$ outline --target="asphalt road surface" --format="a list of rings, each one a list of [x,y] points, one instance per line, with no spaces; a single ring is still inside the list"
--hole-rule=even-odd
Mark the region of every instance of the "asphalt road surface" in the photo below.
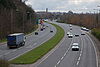
[[[45,24],[49,26],[47,27],[42,31],[39,30],[35,32],[38,32],[38,36],[37,34],[36,36],[34,32],[28,35],[26,35],[26,39],[25,46],[23,46],[19,48],[13,49],[9,49],[7,46],[7,44],[0,45],[0,59],[9,60],[11,60],[25,53],[26,52],[27,52],[37,47],[48,40],[55,35],[56,31],[56,28],[50,24]],[[50,33],[50,29],[51,30],[55,31],[52,33]]]
[[[35,66],[30,65],[30,67],[97,67],[96,51],[95,50],[93,41],[91,39],[86,33],[88,33],[88,32],[81,30],[80,27],[74,25],[73,24],[71,28],[69,24],[58,23],[54,22],[56,24],[60,26],[64,29],[65,33],[64,40],[63,38],[62,42],[59,47],[55,49],[55,51],[48,56],[45,58],[47,59],[41,60],[42,61],[36,64],[32,64]],[[33,49],[40,45],[42,43],[46,41],[52,37],[56,32],[55,26],[54,28],[52,25],[48,25],[50,26],[43,31],[39,31],[39,35],[34,35],[34,33],[30,34],[32,35],[27,36],[27,38],[25,46],[22,47],[17,49],[8,49],[6,45],[7,44],[0,46],[0,58],[6,59],[9,60],[13,59],[28,51],[29,50]],[[71,45],[76,42],[79,43],[80,51],[72,51],[71,47],[72,47]],[[74,36],[73,38],[68,38],[67,33],[68,32],[70,31]],[[55,32],[54,33],[50,33],[50,29],[51,29]],[[85,32],[86,35],[81,35],[82,32]],[[79,37],[76,37],[75,34],[79,34]],[[73,28],[72,29],[72,30],[69,29]]]
[[[44,60],[41,62],[33,66],[36,67],[97,67],[96,50],[95,52],[94,44],[90,37],[86,34],[85,35],[81,35],[82,32],[88,33],[87,32],[80,29],[80,27],[72,25],[72,27],[69,26],[69,24],[57,23],[56,22],[54,23],[62,27],[65,31],[65,34],[64,39],[61,45],[50,55]],[[79,43],[80,51],[72,51],[71,48],[72,43],[76,43],[74,42]],[[73,35],[78,34],[79,34],[79,37],[75,37],[75,36],[72,38],[68,38],[67,34],[66,33],[69,32],[69,31],[73,33]],[[72,30],[69,29],[72,28]]]

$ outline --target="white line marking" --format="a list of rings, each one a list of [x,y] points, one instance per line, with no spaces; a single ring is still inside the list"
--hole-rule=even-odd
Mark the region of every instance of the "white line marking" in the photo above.
[[[79,63],[79,61],[77,61],[77,66]]]
[[[82,50],[81,53],[82,55]]]
[[[17,50],[16,48],[14,51],[13,49],[13,52]]]
[[[97,67],[98,67],[98,58],[95,45],[92,39],[86,34],[87,36],[90,40],[94,48],[96,57]]]
[[[61,62],[59,61],[58,61],[57,65]]]
[[[80,54],[80,58],[82,55],[83,54]]]
[[[35,45],[37,45],[37,43],[32,44]]]
[[[62,46],[60,45],[59,44],[62,44],[65,39],[66,38],[62,39],[61,43],[60,41],[59,43],[57,48],[48,55],[41,61],[39,62],[37,66],[43,62],[45,60],[52,54],[60,47],[58,46]],[[56,67],[56,65],[54,66]],[[65,36],[64,35],[64,37],[65,37]]]
[[[62,61],[64,57],[62,57],[61,59]]]
[[[6,55],[10,53],[11,52],[8,52],[3,55]]]
[[[36,45],[38,44],[36,43],[32,44],[34,45],[30,45],[25,48],[32,48]]]
[[[55,67],[57,67],[56,65]]]
[[[78,61],[80,61],[80,57],[79,56]]]
[[[67,54],[70,49],[71,46],[73,42],[73,38],[70,44],[70,45],[67,50],[64,54],[63,56],[58,62],[55,66],[59,65],[57,64],[60,63],[62,59],[63,61],[63,59]],[[60,61],[60,62],[59,63],[59,61]]]
[[[66,54],[66,52],[64,55],[65,58]]]

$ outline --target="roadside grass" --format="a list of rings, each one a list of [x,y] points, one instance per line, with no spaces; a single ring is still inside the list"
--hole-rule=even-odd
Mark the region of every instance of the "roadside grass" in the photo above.
[[[100,29],[95,29],[97,28],[93,29],[91,33],[97,38],[100,40]]]
[[[5,38],[3,39],[2,40],[1,38],[0,43],[5,42],[8,40]]]
[[[16,64],[31,64],[35,62],[42,57],[53,48],[59,43],[64,36],[64,30],[60,27],[58,25],[54,24],[50,23],[55,26],[57,30],[56,34],[49,40],[46,42],[42,44],[38,47],[22,55],[15,59],[10,61],[11,63]]]

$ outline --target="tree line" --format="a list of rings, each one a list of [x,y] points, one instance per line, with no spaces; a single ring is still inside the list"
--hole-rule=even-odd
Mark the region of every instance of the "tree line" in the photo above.
[[[34,10],[29,6],[28,6],[23,2],[19,0],[0,0],[0,40],[1,40],[7,36],[9,34],[14,33],[18,33],[16,32],[21,33],[19,32],[27,33],[31,32],[37,28],[37,22],[36,24],[37,20],[37,16]]]
[[[79,14],[75,13],[69,14],[71,13],[64,13],[64,14],[60,16],[60,21],[66,23],[67,23],[71,24],[69,23],[73,24],[86,27],[90,29],[96,28],[100,28],[100,14],[86,13],[81,13]]]

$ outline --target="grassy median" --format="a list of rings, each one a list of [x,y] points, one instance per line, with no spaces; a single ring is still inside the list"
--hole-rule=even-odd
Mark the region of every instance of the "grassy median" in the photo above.
[[[49,40],[38,47],[22,55],[15,59],[10,61],[11,63],[18,64],[31,64],[35,62],[47,53],[58,44],[63,37],[64,35],[64,30],[59,26],[55,24],[54,24],[50,23],[55,26],[57,30],[56,34]]]

